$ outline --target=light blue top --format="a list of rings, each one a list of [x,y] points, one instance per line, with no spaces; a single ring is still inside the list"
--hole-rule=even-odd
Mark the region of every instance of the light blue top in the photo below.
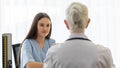
[[[35,62],[33,61],[38,62],[43,62],[46,56],[46,53],[51,46],[55,43],[55,40],[51,39],[46,39],[44,44],[44,48],[43,49],[41,48],[40,47],[38,43],[37,44],[36,40],[32,39],[26,39],[23,43],[21,50],[21,57],[20,62],[21,60],[20,67],[21,68],[26,68],[26,63],[31,62]]]

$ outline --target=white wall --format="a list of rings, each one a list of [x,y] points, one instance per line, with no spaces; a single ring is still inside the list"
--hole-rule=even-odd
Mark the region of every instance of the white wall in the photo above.
[[[68,5],[72,2],[74,1],[78,1],[84,3],[88,6],[89,10],[89,15],[91,19],[91,22],[87,30],[86,29],[86,33],[91,40],[97,44],[101,44],[111,49],[111,50],[113,57],[114,62],[116,66],[116,68],[120,68],[120,53],[119,55],[120,49],[119,43],[120,33],[120,22],[120,12],[120,1],[118,0],[64,0],[64,2],[61,0],[23,0],[0,0],[0,46],[0,68],[2,68],[2,41],[1,34],[4,33],[12,33],[12,42],[13,44],[17,43],[22,42],[28,31],[32,22],[33,18],[37,12],[45,12],[49,14],[52,20],[53,25],[52,38],[56,39],[57,42],[62,42],[66,40],[68,38],[69,34],[69,33],[65,27],[64,22],[65,14],[65,10]]]

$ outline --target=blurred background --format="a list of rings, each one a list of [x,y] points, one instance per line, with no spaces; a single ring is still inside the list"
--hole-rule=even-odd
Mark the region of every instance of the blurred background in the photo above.
[[[2,34],[5,33],[11,33],[12,35],[12,44],[14,44],[21,43],[25,37],[29,30],[33,20],[34,16],[39,12],[45,12],[51,17],[52,23],[52,34],[51,38],[54,38],[58,44],[64,41],[68,38],[69,34],[69,32],[65,26],[64,24],[65,14],[65,10],[70,3],[75,1],[77,2],[81,2],[87,5],[89,10],[89,16],[91,20],[91,21],[88,28],[86,30],[86,34],[94,43],[103,45],[103,46],[107,47],[111,50],[113,58],[114,63],[116,66],[116,68],[120,68],[120,46],[120,7],[120,0],[63,0],[65,1],[61,0],[0,0],[0,68],[2,68]]]

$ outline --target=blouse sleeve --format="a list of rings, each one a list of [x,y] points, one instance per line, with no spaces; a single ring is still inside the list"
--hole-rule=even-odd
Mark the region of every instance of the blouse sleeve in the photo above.
[[[26,39],[22,45],[21,52],[21,68],[26,68],[26,65],[28,62],[35,61],[33,57],[32,49],[32,45],[31,45],[29,40],[27,38],[27,41]]]
[[[50,45],[50,47],[55,44],[55,40],[54,39],[50,39],[49,41]]]

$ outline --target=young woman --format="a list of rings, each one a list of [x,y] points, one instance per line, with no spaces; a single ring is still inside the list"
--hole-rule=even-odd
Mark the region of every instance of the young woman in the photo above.
[[[47,50],[51,47],[54,42],[55,44],[55,40],[50,38],[51,34],[52,25],[50,17],[45,13],[38,13],[35,17],[31,26],[30,30],[28,34],[24,40],[20,48],[21,51],[20,52],[18,58],[18,63],[19,61],[18,66],[18,67],[23,68],[43,68],[43,62],[46,56],[46,54]]]

